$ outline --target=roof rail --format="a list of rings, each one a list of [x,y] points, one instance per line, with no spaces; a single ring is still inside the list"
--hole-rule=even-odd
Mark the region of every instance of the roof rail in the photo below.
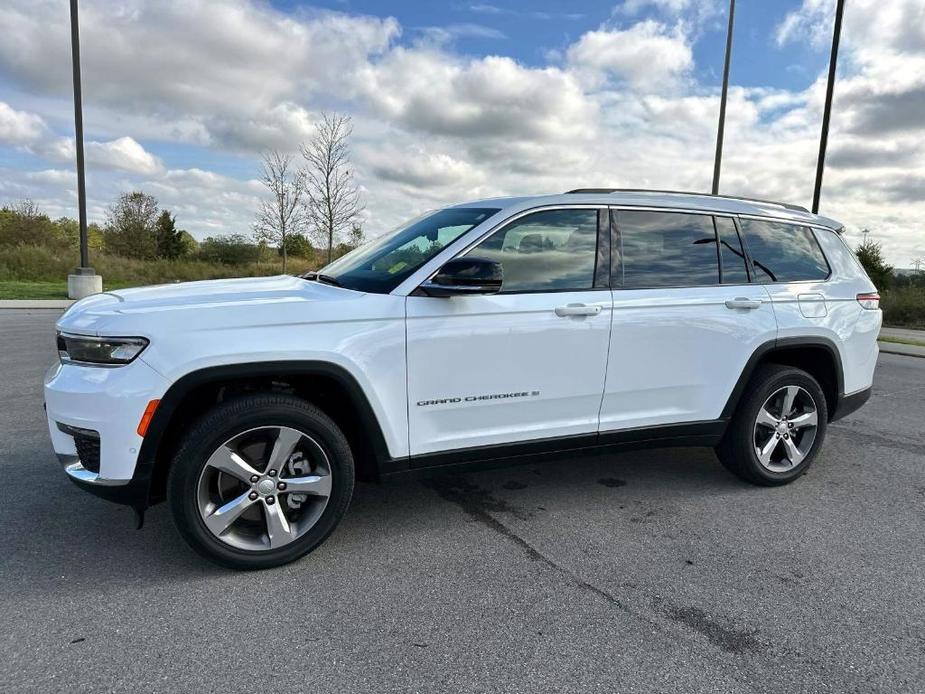
[[[687,191],[656,189],[626,188],[580,188],[566,191],[566,194],[600,194],[623,193],[657,193],[687,195],[706,197],[716,197],[765,204],[776,205],[791,210],[803,212],[810,212],[805,207],[793,204],[748,197],[724,195],[713,196],[707,193],[702,193],[691,191]]]

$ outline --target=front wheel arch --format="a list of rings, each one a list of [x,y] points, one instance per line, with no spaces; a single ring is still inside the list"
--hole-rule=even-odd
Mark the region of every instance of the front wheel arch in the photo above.
[[[162,397],[151,421],[141,447],[133,479],[145,490],[138,505],[140,510],[165,499],[166,483],[173,454],[187,426],[207,409],[228,398],[239,394],[261,392],[290,392],[319,407],[343,429],[354,450],[358,476],[362,478],[373,478],[378,475],[381,463],[391,459],[381,425],[365,393],[354,376],[345,367],[325,361],[271,361],[215,366],[190,372],[174,382]]]

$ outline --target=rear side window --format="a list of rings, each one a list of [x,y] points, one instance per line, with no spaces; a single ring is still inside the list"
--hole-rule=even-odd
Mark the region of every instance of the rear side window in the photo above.
[[[744,284],[749,282],[746,259],[734,221],[727,217],[715,217],[715,221],[719,245],[721,265],[721,280],[723,284]]]
[[[829,276],[829,268],[825,258],[811,230],[807,227],[784,223],[745,219],[741,219],[741,225],[752,262],[754,280],[762,283],[814,280],[823,280]]]
[[[622,286],[626,289],[715,285],[719,283],[719,260],[717,250],[716,230],[711,216],[668,212],[621,211],[617,215],[617,229],[622,245]],[[615,279],[619,284],[621,270],[617,268]]]

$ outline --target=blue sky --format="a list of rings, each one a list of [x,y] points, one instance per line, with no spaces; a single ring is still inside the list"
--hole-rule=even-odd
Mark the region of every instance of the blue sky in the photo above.
[[[274,2],[275,7],[287,12],[309,11],[311,7],[397,18],[405,30],[402,42],[411,43],[433,28],[454,28],[460,33],[454,44],[458,51],[476,55],[500,54],[510,56],[527,65],[541,66],[547,63],[549,51],[563,50],[587,31],[595,29],[605,22],[626,26],[642,19],[662,19],[666,14],[653,4],[629,13],[614,11],[618,5],[611,0],[513,2],[441,2],[425,3],[406,0],[391,2],[372,0],[329,0],[307,4],[287,1]],[[736,7],[735,49],[732,65],[732,81],[740,85],[805,89],[827,65],[828,54],[807,44],[777,46],[771,30],[802,4],[799,0],[739,0]],[[698,76],[705,82],[721,80],[726,30],[728,2],[719,2],[693,45]]]
[[[262,191],[259,180],[260,154],[273,148],[295,156],[323,110],[351,116],[354,171],[366,204],[362,220],[369,236],[439,204],[494,195],[552,192],[590,184],[705,190],[710,182],[728,3],[724,0],[583,0],[574,2],[318,0],[312,3],[254,0],[80,0],[90,216],[101,223],[118,193],[138,188],[154,194],[196,237],[250,231]],[[848,7],[822,212],[845,222],[854,240],[865,226],[884,243],[889,259],[903,267],[925,252],[920,221],[925,214],[925,4],[918,0],[852,0]],[[722,192],[810,203],[834,0],[738,0]],[[8,0],[0,10],[6,40],[0,43],[0,204],[29,196],[51,214],[74,214],[73,140],[67,12],[60,0]]]

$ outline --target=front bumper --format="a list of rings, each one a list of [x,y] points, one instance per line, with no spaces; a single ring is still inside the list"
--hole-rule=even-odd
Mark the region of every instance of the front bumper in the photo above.
[[[46,374],[44,388],[48,429],[56,453],[70,479],[81,488],[107,499],[136,506],[147,492],[146,480],[137,479],[136,466],[143,439],[137,432],[139,422],[149,401],[161,397],[169,385],[166,380],[139,358],[126,366],[114,368],[82,366],[73,364],[56,364]],[[98,471],[89,469],[97,467],[97,463],[85,465],[80,461],[72,429],[99,432]]]

